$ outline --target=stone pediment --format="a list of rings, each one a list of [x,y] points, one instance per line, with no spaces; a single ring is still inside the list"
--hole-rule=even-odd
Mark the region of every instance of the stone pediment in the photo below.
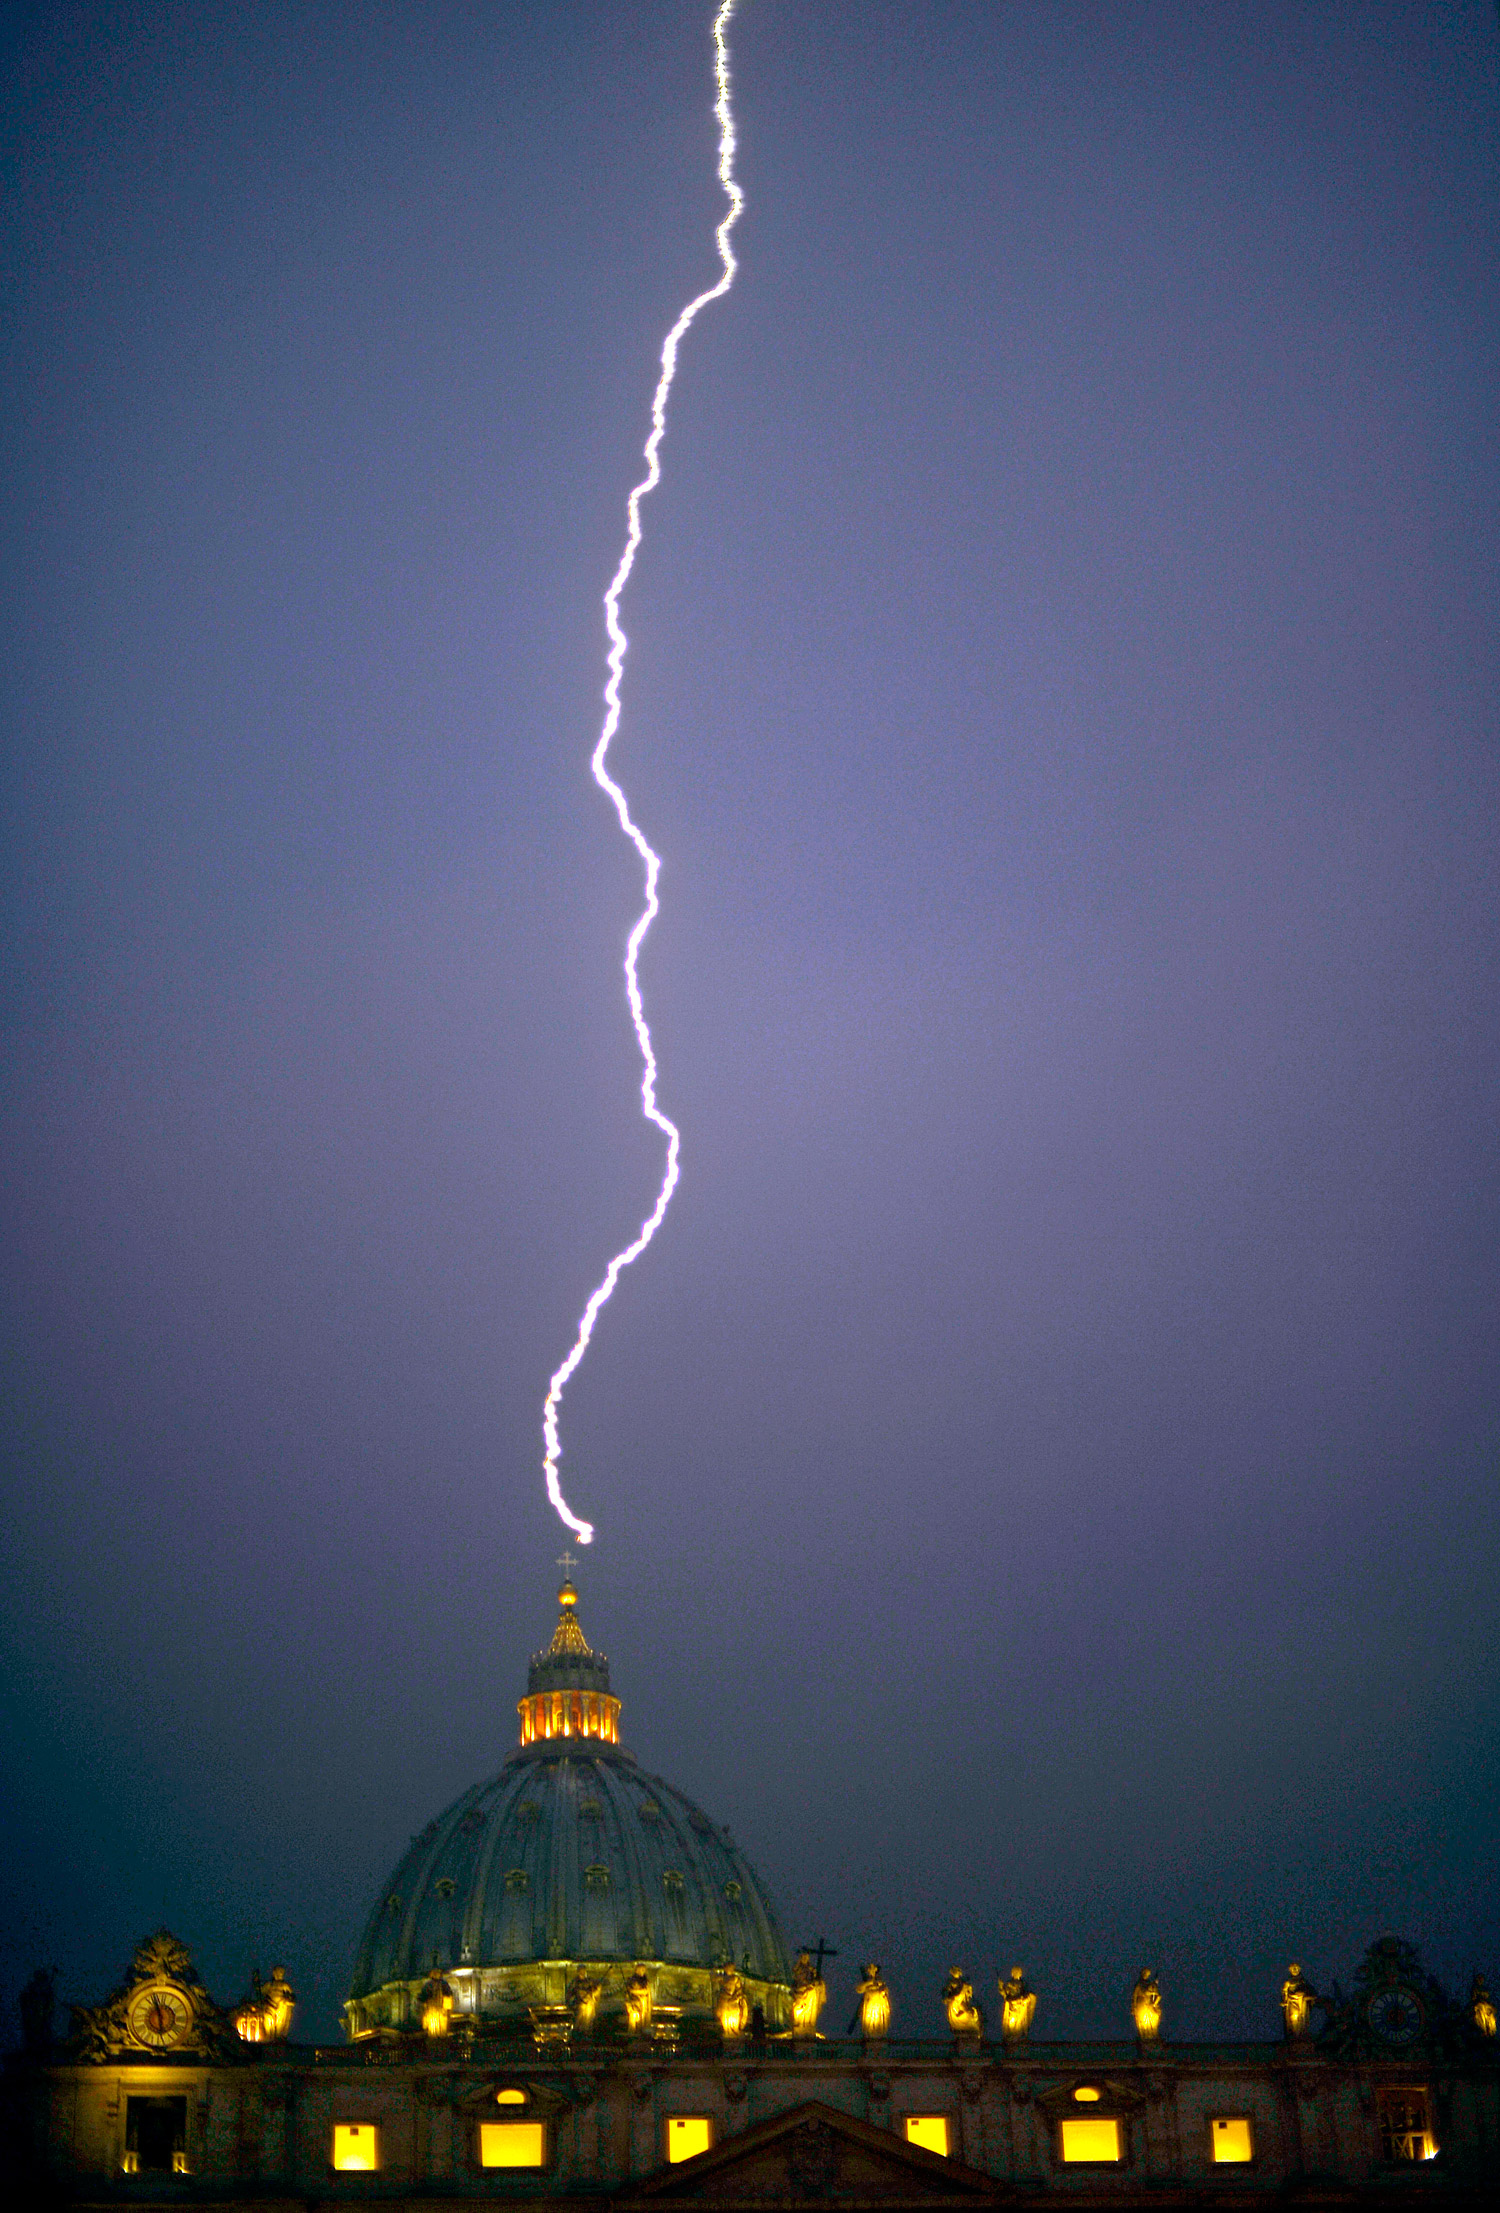
[[[619,2195],[616,2207],[687,2205],[719,2208],[958,2207],[992,2203],[1011,2193],[958,2161],[918,2149],[889,2130],[872,2126],[818,2101],[808,2101],[729,2138],[695,2159],[663,2167]]]

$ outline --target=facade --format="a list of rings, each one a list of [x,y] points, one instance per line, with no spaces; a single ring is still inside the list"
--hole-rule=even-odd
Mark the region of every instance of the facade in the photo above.
[[[419,1835],[373,1905],[356,1963],[341,2046],[307,2046],[293,2040],[295,1996],[281,1971],[228,2013],[202,1988],[186,1950],[165,1932],[143,1943],[121,1988],[101,2006],[75,2009],[67,2042],[50,2044],[50,1994],[38,1980],[25,2001],[28,2049],[6,2068],[10,2202],[35,2204],[434,2207],[467,2198],[594,2212],[681,2208],[946,2208],[1049,2198],[1075,2206],[1242,2205],[1285,2199],[1322,2205],[1500,2205],[1500,2067],[1494,2008],[1479,1978],[1465,2003],[1451,2002],[1397,1939],[1373,1945],[1349,1993],[1315,1994],[1294,1966],[1282,1991],[1283,2035],[1269,2043],[1181,2046],[1162,2037],[1162,1995],[1149,1971],[1135,1985],[1133,2038],[1112,2043],[1047,2043],[1032,2036],[1036,2000],[1017,1968],[1001,1984],[993,2038],[959,1969],[934,2001],[931,2041],[891,2038],[889,1993],[873,1962],[860,1980],[859,2035],[823,2036],[820,1962],[788,1952],[769,1899],[728,1833],[623,1749],[607,1662],[587,1647],[570,1584],[551,1646],[532,1661],[518,1746],[499,1776],[467,1793]]]

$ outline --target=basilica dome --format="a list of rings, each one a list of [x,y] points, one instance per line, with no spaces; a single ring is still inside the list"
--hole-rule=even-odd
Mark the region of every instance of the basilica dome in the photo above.
[[[456,2026],[562,2026],[577,2010],[578,1993],[595,1989],[595,2023],[601,2034],[625,2025],[627,1983],[648,1977],[658,2023],[712,2021],[717,1981],[727,1966],[739,1971],[748,1999],[773,2030],[790,2020],[788,1954],[773,1909],[752,1868],[729,1834],[675,1787],[643,1770],[619,1741],[619,1701],[611,1694],[608,1661],[583,1638],[573,1586],[560,1591],[561,1615],[550,1646],[531,1662],[526,1696],[520,1701],[521,1743],[497,1776],[470,1789],[415,1838],[374,1904],[359,1951],[345,2018],[355,2038],[414,2026],[424,1983],[436,1967],[452,1993]]]

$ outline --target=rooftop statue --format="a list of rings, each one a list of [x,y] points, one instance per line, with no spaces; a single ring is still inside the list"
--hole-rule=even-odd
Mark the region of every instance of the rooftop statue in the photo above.
[[[1153,1971],[1148,1968],[1142,1970],[1132,1993],[1132,2010],[1137,2036],[1143,2041],[1154,2041],[1159,2037],[1162,2008],[1162,1996]]]
[[[1002,2034],[1007,2041],[1021,2041],[1028,2036],[1036,2012],[1037,1996],[1026,1985],[1022,1968],[1018,1965],[1011,1970],[1010,1978],[998,1977],[999,1994],[1002,2002]]]
[[[272,1978],[264,1993],[264,2012],[267,2040],[282,2041],[288,2037],[297,1996],[288,1981],[284,1967],[278,1966],[273,1969]]]
[[[805,1948],[798,1953],[792,1972],[791,1993],[793,2033],[797,2036],[816,2036],[817,2022],[826,1999],[826,1983],[814,1965],[811,1951]]]
[[[1287,2036],[1294,2039],[1306,2038],[1310,2033],[1312,2009],[1316,2002],[1316,1991],[1303,1979],[1301,1967],[1297,1962],[1291,1962],[1282,1989],[1282,2002]]]
[[[651,2030],[653,2019],[653,1997],[650,1973],[642,1967],[637,1967],[627,1979],[625,1986],[627,2024],[631,2034],[644,2034]]]
[[[602,1978],[590,1974],[585,1968],[579,1968],[568,1986],[567,2001],[572,2010],[573,2024],[580,2032],[588,2033],[594,2028],[603,1985]]]
[[[246,2001],[234,2011],[231,2017],[239,2037],[246,2042],[284,2041],[288,2035],[296,1999],[283,1967],[277,1966],[268,1985],[261,1984],[258,1972],[252,1972],[250,1993]]]
[[[737,2038],[744,2035],[750,2023],[750,2003],[740,1971],[730,1961],[716,1972],[715,2008],[721,2031],[726,2038]]]
[[[430,2038],[447,2035],[455,2002],[453,1991],[438,1967],[434,1965],[419,1995],[419,2011],[422,2029]]]
[[[812,1963],[812,1953],[803,1947],[792,1967],[792,2036],[816,2036],[819,2032],[819,2019],[827,1993],[827,1984]]]
[[[1487,2038],[1495,2038],[1497,2030],[1497,2017],[1496,2008],[1483,1977],[1476,1970],[1472,1981],[1469,2004],[1472,2023],[1481,2035]]]
[[[974,2000],[972,1985],[960,1967],[954,1966],[950,1971],[942,1992],[947,2021],[954,2034],[962,2036],[980,2036],[983,2030],[983,2015]]]
[[[877,1962],[865,1963],[862,1978],[855,1986],[860,2001],[858,2016],[861,2032],[866,2039],[881,2039],[887,2035],[891,2016],[890,1991]]]

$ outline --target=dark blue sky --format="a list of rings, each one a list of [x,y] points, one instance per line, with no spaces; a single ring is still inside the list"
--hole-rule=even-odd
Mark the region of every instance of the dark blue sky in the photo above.
[[[1325,1982],[1395,1926],[1453,1981],[1500,1968],[1497,1904],[1497,658],[1500,37],[1490,4],[745,5],[732,32],[745,211],[737,288],[692,331],[626,623],[634,641],[616,767],[666,865],[644,973],[684,1175],[668,1226],[609,1312],[566,1405],[567,1487],[601,1532],[582,1575],[585,1627],[611,1653],[631,1747],[733,1826],[800,1938],[839,1943],[832,2021],[856,1957],[885,1960],[904,2030],[936,2032],[941,1974],[1025,1964],[1051,2028],[1117,2027],[1143,1961],[1162,1976],[1169,2033],[1267,2032],[1288,1957]],[[601,614],[665,325],[715,271],[709,5],[218,5],[13,8],[5,24],[0,675],[6,742],[4,1774],[7,1994],[40,1958],[93,2000],[165,1918],[223,1998],[280,1959],[330,2032],[365,1909],[413,1830],[506,1755],[527,1654],[549,1634],[559,1529],[541,1496],[539,1406],[591,1284],[655,1191],[617,965],[640,878],[587,774],[603,674]]]

